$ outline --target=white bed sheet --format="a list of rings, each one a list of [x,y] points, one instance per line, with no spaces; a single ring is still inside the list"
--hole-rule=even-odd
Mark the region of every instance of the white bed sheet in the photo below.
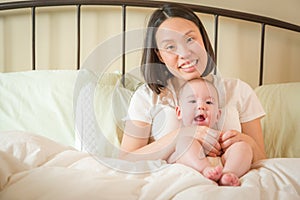
[[[107,166],[96,160],[90,155],[62,145],[43,137],[22,132],[0,132],[0,199],[73,199],[186,199],[265,199],[281,199],[285,200],[300,199],[300,158],[280,158],[264,160],[253,165],[253,169],[241,178],[242,185],[238,187],[220,187],[191,168],[178,164],[169,165],[162,161],[141,161],[135,163],[106,158],[105,159],[125,168],[133,173],[121,172]],[[138,167],[148,169],[160,169],[153,172],[134,174]]]

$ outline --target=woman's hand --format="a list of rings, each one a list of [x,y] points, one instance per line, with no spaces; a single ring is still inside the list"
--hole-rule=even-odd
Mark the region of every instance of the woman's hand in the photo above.
[[[220,135],[220,139],[219,141],[221,145],[221,147],[224,153],[232,144],[233,144],[237,142],[243,141],[249,143],[251,139],[250,137],[245,134],[243,134],[235,130],[230,130],[225,132]]]
[[[185,136],[191,136],[195,139],[199,141],[203,148],[206,155],[208,156],[215,157],[221,155],[221,146],[219,142],[219,139],[221,132],[207,127],[205,126],[192,126],[188,127],[182,127],[179,132],[179,138],[178,138],[180,141],[180,137]]]
[[[220,135],[220,139],[219,141],[221,145],[223,151],[225,151],[233,144],[237,142],[244,141],[243,136],[244,135],[239,132],[235,130],[230,130],[225,132],[224,132]]]
[[[260,122],[260,118],[244,123],[240,124],[242,125],[242,133],[239,132],[234,130],[227,131],[221,134],[219,142],[220,142],[223,151],[224,151],[230,147],[230,146],[236,142],[243,141],[247,143],[252,147],[253,155],[253,162],[264,159],[266,158],[266,154],[264,146],[264,142],[263,137],[262,130]]]

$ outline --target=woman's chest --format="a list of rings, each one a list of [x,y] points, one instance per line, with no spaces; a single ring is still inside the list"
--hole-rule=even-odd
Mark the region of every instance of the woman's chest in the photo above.
[[[151,110],[152,122],[151,135],[156,140],[176,129],[180,127],[180,122],[177,116],[174,108],[170,106],[161,104],[156,104]]]

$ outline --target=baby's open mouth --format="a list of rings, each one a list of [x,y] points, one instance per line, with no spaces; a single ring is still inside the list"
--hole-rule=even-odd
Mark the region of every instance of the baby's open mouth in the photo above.
[[[199,114],[201,115],[197,115],[194,119],[196,121],[201,122],[205,121],[206,117],[204,114]]]

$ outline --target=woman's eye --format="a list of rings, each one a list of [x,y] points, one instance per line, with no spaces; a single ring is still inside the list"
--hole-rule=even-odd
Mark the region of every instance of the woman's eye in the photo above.
[[[169,45],[164,48],[168,51],[174,51],[175,50],[175,46],[173,45]]]
[[[188,37],[187,39],[187,43],[190,43],[191,42],[195,40],[191,37]]]

